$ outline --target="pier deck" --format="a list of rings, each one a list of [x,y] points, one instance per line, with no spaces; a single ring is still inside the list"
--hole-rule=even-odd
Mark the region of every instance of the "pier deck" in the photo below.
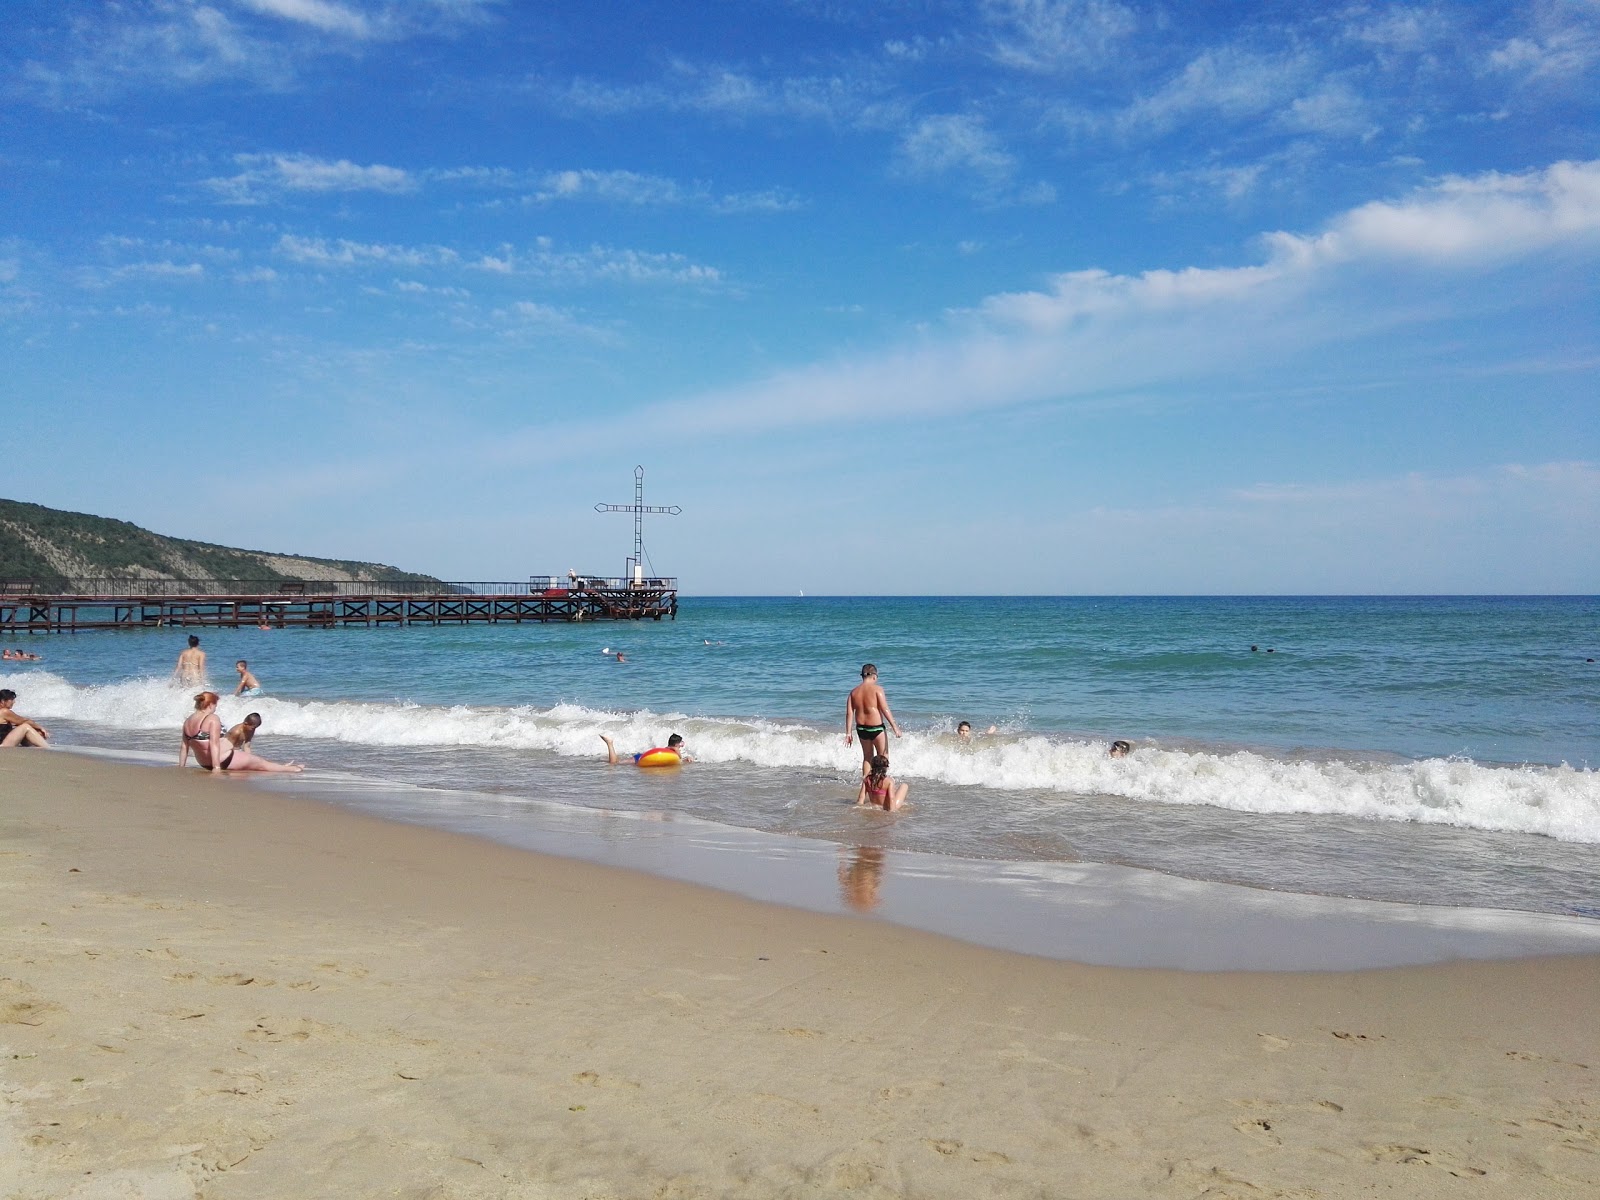
[[[0,633],[50,633],[127,628],[180,627],[308,627],[525,623],[676,619],[677,580],[664,578],[633,580],[582,576],[570,580],[536,576],[524,583],[451,582],[434,584],[329,581],[189,580],[113,579],[69,581],[67,589],[39,590],[32,581],[0,581]]]

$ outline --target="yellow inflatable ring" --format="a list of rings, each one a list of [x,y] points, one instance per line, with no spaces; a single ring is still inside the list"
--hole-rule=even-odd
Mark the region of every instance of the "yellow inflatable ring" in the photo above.
[[[641,753],[635,756],[635,764],[640,767],[664,767],[681,765],[681,756],[674,750],[657,747]]]

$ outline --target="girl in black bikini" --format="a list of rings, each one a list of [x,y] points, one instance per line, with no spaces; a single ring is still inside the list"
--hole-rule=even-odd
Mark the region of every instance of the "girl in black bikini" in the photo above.
[[[186,766],[191,750],[198,764],[215,774],[226,769],[233,756],[234,748],[226,740],[215,708],[220,698],[217,692],[203,691],[194,697],[195,712],[183,723],[178,766]],[[219,748],[224,748],[220,762],[217,757]]]

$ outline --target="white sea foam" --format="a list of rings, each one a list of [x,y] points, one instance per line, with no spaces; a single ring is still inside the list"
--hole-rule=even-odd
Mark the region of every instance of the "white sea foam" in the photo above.
[[[1567,766],[1488,766],[1461,758],[1398,763],[1334,757],[1312,761],[1281,758],[1250,750],[1209,751],[1143,746],[1123,761],[1108,758],[1104,744],[1062,737],[1004,734],[960,744],[949,733],[912,733],[890,746],[897,777],[1029,794],[1034,804],[1092,793],[1163,805],[1204,805],[1265,814],[1307,813],[1458,826],[1488,831],[1538,834],[1573,842],[1600,843],[1600,772]],[[271,736],[331,739],[356,745],[402,747],[479,747],[593,758],[599,733],[614,738],[620,750],[642,750],[679,731],[701,762],[853,772],[860,758],[839,731],[776,721],[707,718],[645,711],[616,713],[563,704],[552,707],[430,707],[410,703],[302,701],[260,696],[247,699],[224,697],[219,711],[226,724],[259,711]],[[191,708],[192,689],[149,678],[80,688],[44,670],[0,676],[0,682],[24,693],[23,711],[44,721],[64,719],[124,730],[174,730]]]

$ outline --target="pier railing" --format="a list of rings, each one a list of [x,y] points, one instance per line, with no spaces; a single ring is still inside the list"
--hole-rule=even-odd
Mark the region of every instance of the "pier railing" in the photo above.
[[[516,581],[447,581],[416,579],[385,580],[171,579],[140,577],[73,578],[50,580],[0,580],[0,596],[25,597],[37,596],[99,598],[140,597],[282,597],[363,598],[394,596],[545,596],[566,591],[617,590],[676,591],[677,579],[650,577],[638,583],[625,578],[588,575],[538,576]]]

